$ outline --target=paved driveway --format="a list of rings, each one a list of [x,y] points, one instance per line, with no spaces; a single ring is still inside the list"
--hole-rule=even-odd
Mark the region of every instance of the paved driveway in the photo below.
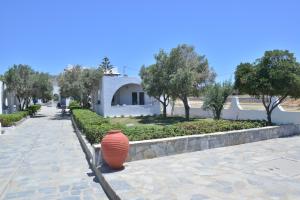
[[[214,149],[146,160],[131,162],[127,163],[124,170],[118,172],[103,174],[122,199],[144,199],[193,200],[216,199],[220,200],[229,199],[242,200],[247,199],[251,200],[282,199],[287,199],[296,200],[300,199],[300,136],[286,138],[281,138],[253,143]]]
[[[107,199],[99,183],[95,182],[95,177],[90,169],[72,126],[71,121],[67,118],[62,118],[56,108],[48,107],[43,107],[39,115],[35,118],[28,119],[17,127],[8,129],[4,135],[0,135],[0,199],[82,199]]]

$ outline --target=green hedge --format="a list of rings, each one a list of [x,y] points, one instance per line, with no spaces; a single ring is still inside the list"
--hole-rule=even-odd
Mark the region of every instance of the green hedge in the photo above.
[[[113,128],[108,119],[106,119],[91,111],[86,109],[74,109],[72,112],[75,121],[78,127],[82,130],[89,142],[93,144],[94,143],[101,141],[103,137],[107,131]]]
[[[89,110],[83,109],[76,109],[72,111],[76,123],[86,136],[90,143],[97,143],[101,141],[106,132],[112,129],[120,129],[126,135],[127,135],[130,141],[137,141],[142,140],[164,138],[169,137],[189,135],[210,133],[224,131],[236,130],[254,128],[263,127],[267,125],[266,121],[242,121],[220,120],[198,120],[186,122],[180,122],[173,125],[162,126],[154,125],[144,125],[128,127],[122,124],[112,124],[109,119],[106,119]]]
[[[0,121],[2,126],[5,127],[11,126],[15,123],[19,121],[23,118],[27,116],[28,114],[29,116],[29,112],[27,111],[21,111],[19,112],[18,112],[10,114],[1,114],[0,117]]]
[[[68,108],[72,111],[72,110],[76,109],[80,109],[83,107],[81,107],[79,102],[75,101],[71,101],[69,104]]]
[[[37,105],[32,105],[27,108],[26,110],[28,111],[29,115],[33,115],[37,113],[39,109],[40,110],[41,109],[41,105],[39,104],[35,104]]]

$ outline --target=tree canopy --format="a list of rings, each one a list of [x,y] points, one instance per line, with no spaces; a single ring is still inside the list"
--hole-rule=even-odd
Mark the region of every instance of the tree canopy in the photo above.
[[[233,90],[233,86],[231,82],[232,81],[225,81],[222,83],[216,83],[208,87],[208,88],[205,95],[203,107],[205,110],[209,110],[212,111],[213,114],[215,119],[220,119],[224,105],[225,104],[228,97],[232,94]]]
[[[23,110],[28,106],[30,102],[33,98],[45,100],[50,100],[53,88],[51,82],[50,75],[46,73],[42,73],[34,71],[29,65],[20,64],[18,65],[13,65],[4,75],[4,81],[6,85],[9,92],[13,92],[18,100],[19,104],[19,110]]]
[[[273,123],[272,122],[271,115],[273,110],[289,96],[296,98],[300,96],[300,64],[296,60],[293,53],[286,50],[274,50],[270,51],[266,51],[262,57],[258,59],[253,63],[242,63],[238,65],[235,74],[235,86],[239,91],[241,93],[246,93],[257,98],[261,99],[266,111],[269,124]]]
[[[214,81],[215,75],[214,71],[209,67],[207,59],[203,56],[198,54],[192,46],[184,44],[173,48],[169,54],[168,54],[162,50],[155,56],[156,63],[147,67],[142,67],[140,74],[142,79],[143,86],[150,96],[154,96],[155,98],[160,100],[164,107],[168,102],[170,97],[174,98],[179,98],[184,103],[186,119],[189,119],[189,112],[190,108],[188,102],[188,96],[198,96],[203,88]]]
[[[188,96],[199,96],[200,92],[209,84],[213,83],[216,75],[214,71],[210,68],[207,60],[205,56],[201,55],[196,52],[194,47],[183,44],[184,45],[179,45],[171,50],[169,60],[169,65],[172,70],[170,77],[170,83],[171,95],[176,98],[178,98],[184,103],[185,113],[186,119],[189,119],[189,113],[190,107],[188,103]]]
[[[59,76],[59,83],[61,96],[66,98],[67,97],[71,97],[75,100],[79,102],[84,107],[89,107],[91,95],[94,89],[95,91],[98,86],[103,73],[100,68],[96,69],[90,68],[84,68],[80,65],[76,65],[71,68],[66,70],[62,73]]]
[[[113,66],[110,62],[109,58],[108,57],[104,57],[101,64],[99,66],[101,70],[102,70],[104,74],[111,74],[112,72]]]
[[[169,58],[167,53],[162,50],[160,50],[158,54],[154,56],[156,61],[156,63],[151,65],[147,67],[143,66],[142,67],[140,71],[140,75],[142,80],[142,86],[149,96],[151,96],[158,100],[162,105],[163,107],[163,116],[166,117],[166,110],[169,103],[171,91],[170,93],[170,81],[169,83],[170,77],[170,72],[168,64],[168,60]]]

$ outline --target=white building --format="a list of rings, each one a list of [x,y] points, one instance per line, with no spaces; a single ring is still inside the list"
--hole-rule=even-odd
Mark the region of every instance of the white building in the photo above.
[[[19,108],[19,102],[16,97],[14,93],[12,92],[8,92],[6,88],[6,85],[2,82],[0,82],[0,105],[1,107],[0,112],[4,113],[4,114],[16,112]]]
[[[3,89],[4,91],[3,83],[4,82],[0,81],[0,114],[4,113],[3,112],[2,108],[3,104]]]
[[[143,90],[141,84],[141,79],[134,77],[129,77],[125,76],[121,77],[118,73],[104,75],[101,80],[99,86],[98,94],[96,96],[96,100],[93,96],[93,109],[99,114],[105,117],[110,117],[131,116],[152,115],[156,115],[160,114],[160,104],[157,100],[152,97],[149,97]]]

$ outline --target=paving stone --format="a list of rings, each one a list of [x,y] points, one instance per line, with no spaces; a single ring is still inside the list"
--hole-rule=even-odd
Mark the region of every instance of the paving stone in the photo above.
[[[7,129],[5,134],[0,135],[0,198],[9,199],[80,199],[80,194],[85,190],[90,189],[90,195],[96,199],[107,199],[106,195],[99,184],[94,181],[94,176],[89,176],[92,172],[88,164],[72,126],[69,116],[62,117],[57,109],[53,107],[43,107],[37,118],[30,118],[15,128]]]
[[[125,163],[125,169],[117,172],[103,174],[108,182],[122,199],[166,199],[189,200],[212,199],[220,200],[225,199],[256,199],[260,200],[275,199],[300,199],[300,136],[293,137],[272,139],[271,140],[213,149],[145,160],[136,161]],[[213,145],[219,145],[212,142]]]

